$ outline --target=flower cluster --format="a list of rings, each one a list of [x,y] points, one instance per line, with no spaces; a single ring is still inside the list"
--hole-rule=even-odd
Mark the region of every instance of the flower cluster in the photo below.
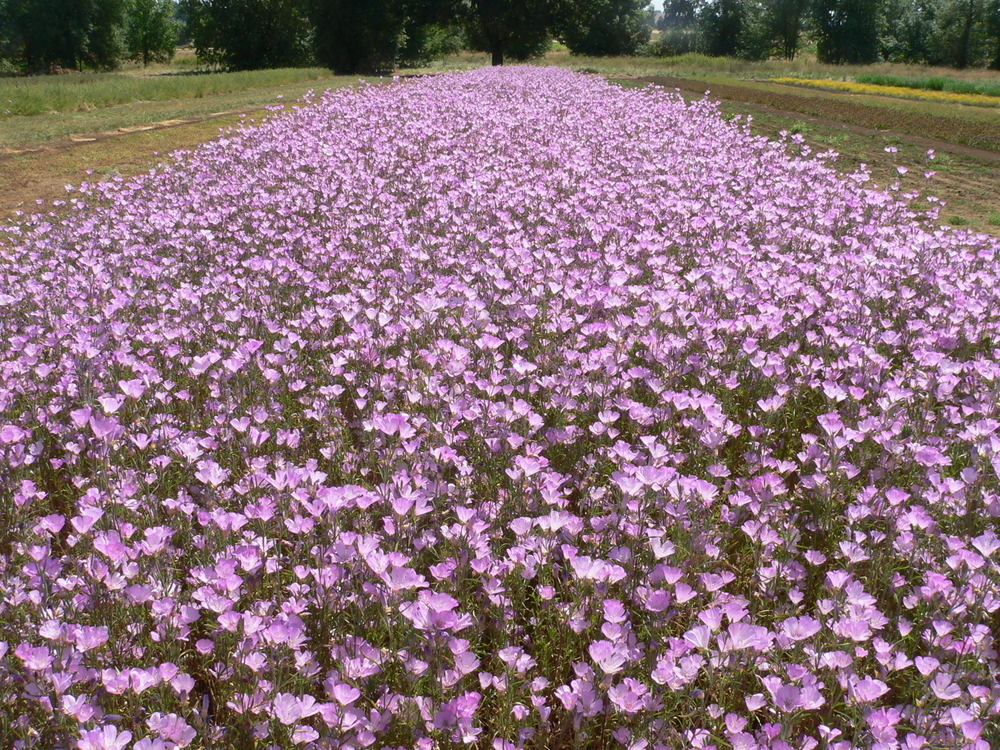
[[[716,748],[752,750],[987,748],[998,741],[1000,592],[1000,244],[986,237],[940,229],[905,195],[876,187],[865,172],[844,176],[794,138],[775,143],[659,87],[626,90],[560,69],[514,68],[437,76],[312,96],[291,111],[234,131],[142,177],[78,187],[60,213],[28,215],[0,230],[0,742],[4,747],[157,750],[188,748]]]
[[[778,77],[770,80],[777,82],[854,93],[962,104],[984,107],[1000,107],[1000,97],[992,95],[923,89],[898,85],[884,85],[861,82],[826,79],[787,77]]]

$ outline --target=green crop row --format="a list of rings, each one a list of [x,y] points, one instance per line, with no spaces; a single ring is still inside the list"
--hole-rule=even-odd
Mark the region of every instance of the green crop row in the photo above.
[[[856,82],[861,83],[884,86],[893,86],[925,90],[941,91],[965,94],[975,94],[1000,97],[1000,82],[963,80],[955,78],[940,76],[919,77],[915,78],[888,74],[867,74],[856,76]]]

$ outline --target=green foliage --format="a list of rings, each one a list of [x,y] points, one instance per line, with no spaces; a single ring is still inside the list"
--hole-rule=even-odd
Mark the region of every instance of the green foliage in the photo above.
[[[17,52],[17,45],[15,39],[13,23],[9,16],[8,3],[0,0],[0,75],[13,68],[12,62]]]
[[[404,40],[399,50],[398,61],[402,67],[418,67],[445,56],[458,53],[466,46],[465,34],[462,28],[454,24],[422,23],[408,18],[404,33]]]
[[[886,13],[882,43],[882,53],[886,60],[962,68],[986,64],[995,59],[1000,61],[1000,0],[887,0]]]
[[[3,20],[0,42],[7,50],[8,59],[29,72],[48,72],[59,68],[72,70],[93,69],[107,70],[118,66],[124,49],[125,0],[0,0],[0,16]]]
[[[182,7],[187,19],[188,29],[200,59],[234,70],[246,70],[304,65],[312,60],[313,38],[306,0],[182,0]]]
[[[796,57],[805,31],[821,62],[863,64],[883,60],[915,64],[1000,67],[1000,0],[664,0],[663,13],[656,14],[641,0],[0,0],[0,73],[115,69],[124,59],[147,63],[170,61],[179,35],[193,43],[201,60],[233,71],[307,65],[317,60],[340,73],[385,73],[399,66],[423,65],[465,47],[490,52],[494,64],[541,56],[556,37],[574,54],[594,56],[653,54],[675,56],[696,53],[752,60]],[[660,32],[654,46],[648,46],[653,21]]]
[[[743,22],[737,45],[737,53],[740,58],[748,60],[765,60],[777,53],[778,48],[776,35],[771,28],[767,4],[759,0],[744,0]]]
[[[464,19],[469,46],[474,49],[490,53],[493,65],[502,65],[506,57],[518,60],[525,60],[543,55],[550,48],[555,4],[554,0],[469,0],[468,4],[459,4],[459,15]]]
[[[934,33],[931,38],[932,48],[931,53],[936,63],[954,66],[961,69],[977,63],[984,59],[987,53],[987,44],[985,20],[986,0],[947,0],[939,5]]]
[[[565,0],[559,10],[554,27],[556,34],[572,53],[592,56],[633,55],[650,39],[650,29],[645,17],[644,10],[647,4],[646,0]]]
[[[34,76],[0,78],[0,122],[7,116],[31,116],[85,109],[95,109],[140,101],[149,102],[178,101],[216,97],[237,92],[268,89],[326,79],[331,80],[327,70],[316,68],[288,68],[262,71],[214,72],[199,75],[137,76],[118,73],[97,73],[84,75]]]
[[[857,76],[855,80],[860,83],[888,86],[894,86],[927,90],[1000,97],[1000,83],[995,83],[984,81],[971,81],[942,76],[913,78],[886,74],[868,74]]]
[[[986,35],[990,42],[992,49],[992,57],[989,63],[989,67],[995,70],[1000,70],[1000,0],[990,0],[986,9],[986,19],[985,23],[986,29]]]
[[[776,56],[793,59],[798,50],[799,42],[809,6],[809,0],[706,0],[698,5],[688,0],[675,0],[666,6],[661,28],[660,51],[667,54],[680,54],[697,49],[711,56],[737,57],[748,60],[763,60]],[[691,33],[692,26],[696,29],[696,34]]]
[[[175,18],[175,5],[173,0],[132,0],[130,11],[127,21],[125,39],[129,59],[147,65],[151,62],[169,62],[174,54],[179,26]]]
[[[743,0],[709,0],[701,10],[700,20],[706,53],[711,56],[726,56],[735,57],[740,53],[743,33],[746,22],[746,8]]]
[[[931,49],[932,40],[935,30],[935,20],[940,2],[936,0],[886,0],[886,17],[893,20],[885,25],[881,43],[882,48],[881,53],[885,59],[910,64],[928,62],[934,58]]]
[[[815,0],[813,17],[817,39],[817,54],[820,61],[835,64],[862,64],[876,62],[879,57],[880,29],[883,0]]]
[[[405,9],[401,0],[366,0],[363,4],[353,0],[312,0],[312,16],[316,31],[316,48],[318,60],[338,73],[367,73],[376,74],[392,71],[400,49],[406,23]]]
[[[673,27],[689,27],[693,25],[697,18],[697,5],[695,0],[665,0],[663,4],[663,13],[658,27],[662,30]]]
[[[763,21],[766,31],[771,51],[789,60],[794,59],[798,50],[799,42],[808,7],[808,0],[767,0],[763,4],[762,11]]]
[[[663,12],[656,24],[660,34],[654,49],[655,53],[664,56],[678,56],[696,52],[701,47],[697,29],[697,10],[694,0],[665,0],[663,7]]]

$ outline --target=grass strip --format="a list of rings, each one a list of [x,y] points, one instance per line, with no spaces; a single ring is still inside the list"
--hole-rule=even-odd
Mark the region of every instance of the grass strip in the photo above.
[[[644,82],[701,93],[710,88],[713,94],[723,99],[763,105],[879,130],[890,130],[939,139],[968,146],[1000,152],[1000,123],[972,122],[955,117],[903,111],[869,104],[862,104],[838,98],[819,98],[714,82],[710,85],[698,80],[663,76],[650,76],[639,79]]]
[[[1000,82],[972,81],[942,76],[907,77],[889,74],[865,74],[856,76],[856,81],[860,83],[881,86],[899,87],[931,91],[948,92],[996,97],[1000,97]]]
[[[53,113],[81,111],[131,103],[203,98],[216,95],[325,79],[334,77],[329,70],[321,68],[286,68],[270,70],[234,72],[193,72],[142,77],[120,74],[72,74],[61,76],[18,77],[0,78],[0,120],[17,116],[35,116]]]
[[[90,135],[123,131],[170,121],[196,119],[214,116],[219,113],[248,111],[283,102],[294,103],[310,90],[319,92],[358,83],[358,76],[329,76],[319,81],[307,81],[278,86],[211,95],[195,99],[179,99],[162,101],[136,102],[85,111],[75,111],[46,115],[10,117],[0,122],[0,158],[6,153],[32,148],[80,135]]]

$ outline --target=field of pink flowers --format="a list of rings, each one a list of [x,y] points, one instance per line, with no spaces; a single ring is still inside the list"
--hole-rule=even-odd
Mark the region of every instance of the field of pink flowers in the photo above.
[[[513,68],[440,76],[318,95],[261,125],[232,132],[144,177],[76,187],[60,214],[35,214],[0,230],[0,747],[158,750],[173,748],[713,748],[739,750],[988,748],[1000,745],[1000,566],[1000,244],[986,237],[940,229],[897,190],[874,187],[865,172],[844,177],[794,139],[773,143],[723,119],[710,101],[689,103],[657,87],[628,90],[560,69]]]

